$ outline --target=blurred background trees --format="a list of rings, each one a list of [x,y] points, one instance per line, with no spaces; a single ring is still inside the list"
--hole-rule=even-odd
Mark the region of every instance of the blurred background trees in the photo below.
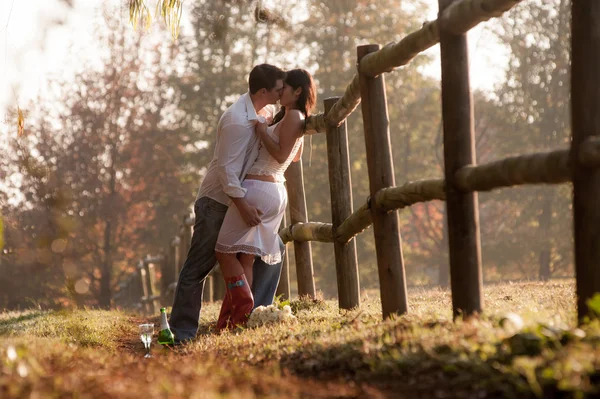
[[[184,9],[186,21],[175,43],[166,30],[152,33],[134,29],[116,13],[105,17],[95,30],[99,52],[82,55],[79,72],[72,76],[57,76],[46,83],[44,94],[26,107],[27,129],[22,138],[12,134],[2,147],[0,201],[6,243],[0,261],[0,307],[111,306],[111,298],[123,278],[134,270],[136,259],[163,251],[175,234],[183,214],[188,212],[212,155],[217,123],[222,112],[247,88],[247,76],[253,65],[267,61],[285,68],[305,67],[315,76],[319,98],[316,112],[321,112],[324,98],[342,95],[355,72],[356,45],[397,41],[422,25],[427,8],[423,1],[299,0],[273,3],[272,10],[284,20],[256,19],[256,2],[193,0]],[[566,0],[555,0],[518,7],[487,28],[510,49],[506,77],[492,92],[474,91],[475,116],[478,162],[487,162],[509,155],[555,148],[569,141],[569,8]],[[508,189],[479,194],[485,281],[543,278],[573,275],[570,185]],[[420,55],[407,66],[386,75],[391,135],[397,186],[411,180],[443,176],[442,140],[439,81],[424,72],[433,59]],[[405,261],[409,285],[448,284],[447,238],[444,227],[445,209],[442,201],[416,205],[400,212]],[[308,139],[303,158],[309,220],[331,222],[325,138],[322,134]],[[367,201],[368,183],[360,107],[347,119],[355,210]],[[333,253],[330,244],[313,243],[316,285],[327,297],[337,295]],[[366,231],[357,238],[361,288],[378,288],[375,250],[371,231]],[[296,270],[291,264],[292,288]]]
[[[46,97],[40,98],[28,111],[28,133],[22,137],[12,137],[7,151],[11,165],[19,165],[16,187],[23,197],[21,202],[2,211],[6,218],[6,247],[11,253],[3,257],[2,267],[13,273],[6,283],[9,291],[31,294],[18,296],[20,303],[27,298],[36,298],[45,285],[29,277],[47,274],[50,281],[58,281],[43,298],[56,304],[74,301],[79,304],[109,306],[114,287],[132,267],[141,254],[160,251],[167,235],[175,235],[181,212],[188,207],[192,189],[186,176],[185,137],[180,130],[183,116],[176,108],[176,95],[168,82],[170,78],[164,59],[174,56],[176,48],[152,42],[108,16],[102,29],[98,29],[97,40],[106,43],[102,53],[85,63],[75,76],[54,78]]]

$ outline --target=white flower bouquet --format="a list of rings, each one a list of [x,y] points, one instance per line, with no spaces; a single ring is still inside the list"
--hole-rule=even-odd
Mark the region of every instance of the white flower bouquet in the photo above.
[[[275,323],[295,321],[296,317],[292,313],[290,306],[286,305],[281,309],[274,305],[267,306],[259,306],[252,311],[247,324],[247,327],[252,328]]]

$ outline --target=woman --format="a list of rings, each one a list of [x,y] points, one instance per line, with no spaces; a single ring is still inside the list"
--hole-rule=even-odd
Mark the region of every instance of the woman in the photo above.
[[[311,75],[306,70],[297,69],[288,71],[280,99],[281,110],[275,117],[272,125],[257,124],[256,130],[261,140],[261,147],[257,158],[241,186],[246,189],[246,201],[257,208],[261,217],[261,222],[258,226],[250,227],[245,223],[236,207],[232,204],[228,210],[218,236],[216,247],[216,256],[225,279],[226,293],[217,324],[218,330],[237,325],[245,325],[254,305],[251,289],[253,264],[256,256],[260,256],[266,264],[275,264],[281,262],[280,241],[278,231],[287,203],[287,193],[284,185],[285,179],[283,175],[290,163],[300,160],[303,146],[303,137],[306,121],[316,101],[316,89]]]

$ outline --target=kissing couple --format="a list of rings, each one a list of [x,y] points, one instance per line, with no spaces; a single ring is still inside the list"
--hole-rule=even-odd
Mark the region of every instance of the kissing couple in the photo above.
[[[176,344],[191,340],[196,336],[202,304],[202,297],[205,279],[218,262],[225,280],[226,292],[217,323],[218,330],[245,324],[254,307],[272,304],[281,273],[281,264],[285,246],[277,234],[288,202],[284,174],[290,163],[300,161],[307,119],[316,102],[316,90],[312,75],[303,69],[294,69],[286,72],[271,64],[262,64],[254,67],[249,75],[248,92],[244,94],[224,112],[218,123],[214,154],[199,190],[194,204],[195,220],[190,249],[178,279],[174,302],[169,323],[175,336]],[[280,103],[280,110],[276,112],[276,102]]]

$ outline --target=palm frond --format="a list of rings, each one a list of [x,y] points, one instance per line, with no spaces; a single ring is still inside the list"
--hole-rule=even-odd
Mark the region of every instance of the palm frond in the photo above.
[[[174,41],[178,38],[183,7],[183,0],[157,0],[155,12],[155,19],[161,18],[170,32]],[[129,0],[130,22],[135,29],[140,21],[147,29],[150,27],[152,20],[151,12],[146,5],[144,0]]]
[[[17,105],[17,132],[18,136],[22,136],[24,133],[24,116],[22,110]]]
[[[156,6],[155,17],[160,16],[171,33],[173,40],[176,40],[178,36],[182,12],[183,0],[158,0]]]
[[[144,25],[146,29],[149,29],[152,21],[152,17],[150,11],[146,5],[144,0],[129,0],[129,4],[130,22],[136,30],[139,21]]]

